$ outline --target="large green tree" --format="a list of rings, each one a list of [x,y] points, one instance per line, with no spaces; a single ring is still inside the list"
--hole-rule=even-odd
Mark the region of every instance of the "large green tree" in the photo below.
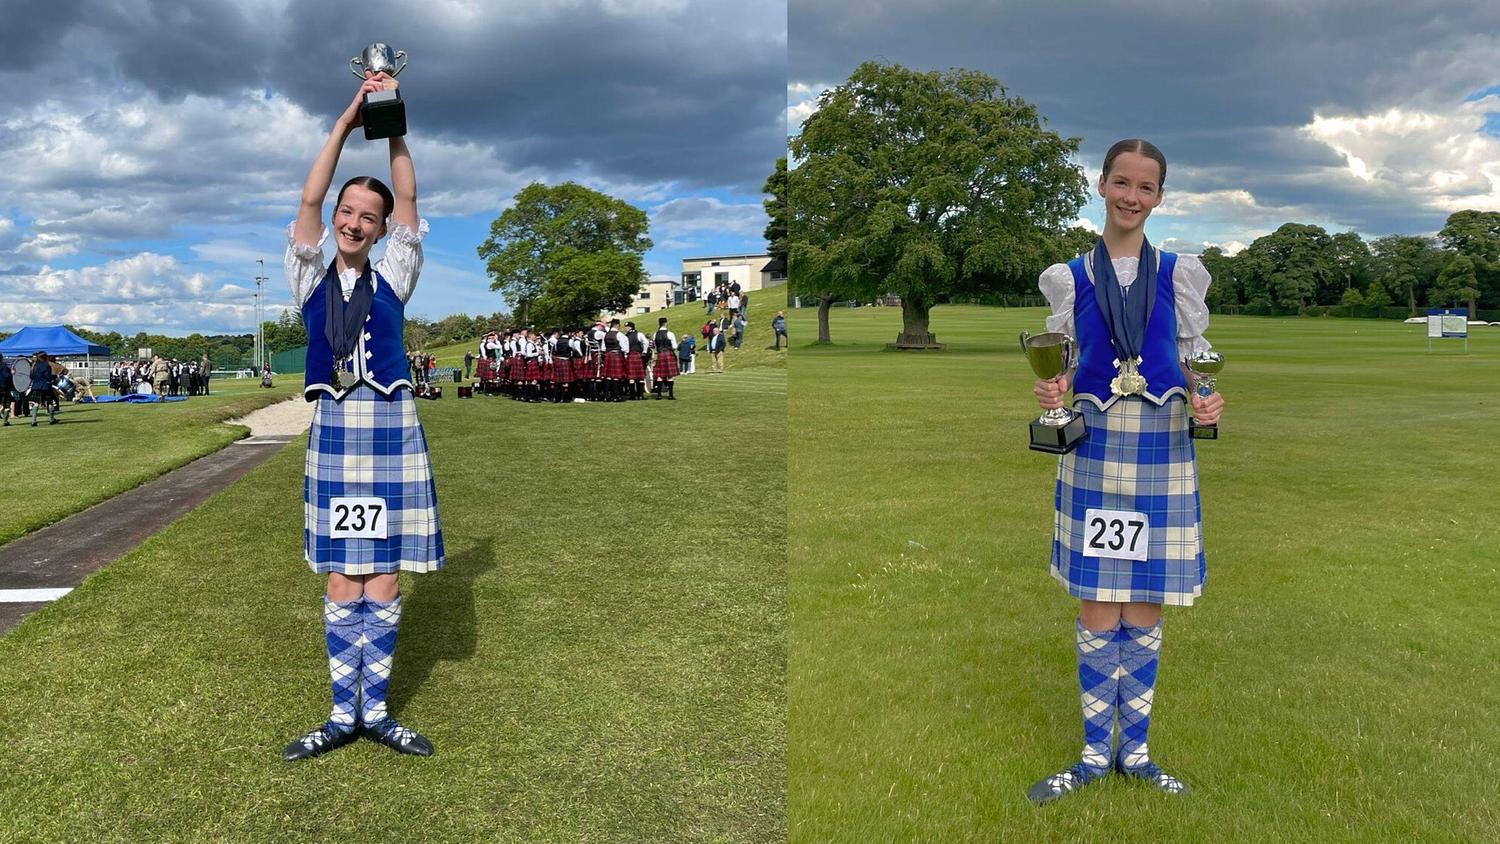
[[[1433,283],[1428,296],[1428,305],[1443,307],[1455,306],[1467,303],[1470,318],[1474,317],[1474,302],[1478,295],[1475,265],[1468,255],[1459,253],[1452,255]]]
[[[1425,301],[1426,291],[1436,279],[1447,258],[1431,238],[1421,236],[1390,235],[1375,239],[1371,244],[1375,274],[1372,287],[1378,284],[1395,300],[1405,296],[1410,316],[1416,316],[1418,303]],[[1367,292],[1366,301],[1371,303],[1371,297]]]
[[[1451,214],[1438,234],[1438,239],[1446,249],[1469,258],[1475,279],[1474,296],[1468,302],[1471,319],[1474,315],[1476,304],[1481,301],[1488,306],[1500,306],[1500,212],[1486,212],[1466,210]]]
[[[650,247],[647,213],[623,201],[571,182],[551,187],[535,181],[517,194],[513,205],[492,222],[489,236],[478,248],[478,255],[485,260],[492,290],[501,291],[513,304],[522,324],[579,325],[603,312],[627,309],[646,278],[642,257]]]
[[[1029,289],[1039,272],[1060,252],[1059,240],[1086,200],[1087,181],[1071,159],[1079,142],[1046,129],[1033,104],[1008,94],[997,79],[977,71],[920,72],[870,61],[857,68],[846,83],[821,94],[817,108],[789,144],[797,165],[789,174],[792,217],[790,249],[797,272],[870,298],[892,291],[902,297],[903,323],[899,344],[918,345],[934,342],[929,326],[930,307],[950,297]]]
[[[1320,292],[1335,302],[1338,298],[1327,293],[1336,288],[1342,292],[1342,278],[1332,238],[1319,226],[1287,222],[1270,234],[1256,239],[1235,260],[1244,270],[1243,279],[1247,303],[1254,305],[1267,304],[1276,310],[1301,312],[1306,306],[1317,302]]]
[[[774,171],[767,179],[761,191],[769,197],[762,202],[769,221],[764,231],[770,256],[783,262],[788,259],[788,232],[789,218],[787,160],[784,156],[777,159]]]

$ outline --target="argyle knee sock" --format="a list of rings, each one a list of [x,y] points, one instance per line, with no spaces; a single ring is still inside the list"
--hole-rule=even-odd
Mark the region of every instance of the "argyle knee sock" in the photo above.
[[[1162,634],[1162,626],[1159,622],[1151,627],[1138,627],[1122,622],[1120,634],[1120,677],[1118,687],[1118,702],[1121,737],[1118,758],[1119,765],[1127,770],[1140,768],[1149,762],[1147,740]]]
[[[349,602],[335,602],[325,596],[323,613],[332,693],[332,709],[328,720],[331,725],[345,732],[352,731],[357,723],[361,650],[363,598],[359,598]]]
[[[401,596],[397,595],[390,603],[366,599],[363,623],[364,643],[360,684],[362,696],[361,721],[366,724],[375,724],[387,719],[386,696],[393,660],[401,611]]]
[[[1094,631],[1087,628],[1080,621],[1076,623],[1076,643],[1083,723],[1084,743],[1080,762],[1094,774],[1101,775],[1110,769],[1112,755],[1111,738],[1115,721],[1120,647],[1116,627],[1106,631]]]

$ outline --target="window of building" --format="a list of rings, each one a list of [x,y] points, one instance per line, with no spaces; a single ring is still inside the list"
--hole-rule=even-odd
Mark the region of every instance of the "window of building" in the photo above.
[[[649,307],[639,307],[634,311],[637,315],[649,313],[652,309]]]
[[[715,283],[716,285],[729,283],[729,273],[725,272],[718,272],[714,274],[715,276]]]
[[[643,291],[638,294],[638,299],[642,300],[646,300],[650,298],[650,294],[649,291]]]

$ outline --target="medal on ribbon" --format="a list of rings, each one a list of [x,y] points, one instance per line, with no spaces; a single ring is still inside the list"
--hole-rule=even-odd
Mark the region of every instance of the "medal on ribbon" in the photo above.
[[[1156,274],[1158,265],[1155,252],[1147,241],[1143,240],[1137,270],[1137,278],[1129,292],[1118,282],[1104,241],[1100,238],[1091,257],[1091,278],[1097,291],[1096,302],[1110,332],[1109,340],[1115,352],[1114,366],[1118,374],[1109,382],[1113,396],[1144,395],[1149,385],[1140,371],[1146,331],[1149,324],[1156,291]]]
[[[1117,396],[1140,395],[1145,393],[1147,386],[1146,379],[1139,372],[1139,366],[1143,359],[1138,356],[1132,360],[1128,359],[1122,361],[1118,359],[1112,361],[1117,370],[1118,374],[1110,383],[1112,393]]]
[[[351,369],[352,356],[343,358],[335,363],[332,382],[338,384],[342,389],[347,390],[352,388],[359,383],[359,376]]]

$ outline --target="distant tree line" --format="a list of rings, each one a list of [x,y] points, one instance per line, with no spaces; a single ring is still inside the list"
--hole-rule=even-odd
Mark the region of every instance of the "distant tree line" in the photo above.
[[[1215,281],[1209,292],[1208,304],[1214,311],[1269,314],[1305,314],[1334,313],[1363,316],[1392,315],[1391,310],[1413,315],[1428,307],[1464,307],[1473,318],[1480,310],[1500,308],[1500,213],[1465,210],[1451,214],[1436,238],[1394,234],[1366,241],[1353,231],[1329,234],[1319,226],[1288,222],[1231,257],[1215,246],[1204,251],[1203,260]]]

